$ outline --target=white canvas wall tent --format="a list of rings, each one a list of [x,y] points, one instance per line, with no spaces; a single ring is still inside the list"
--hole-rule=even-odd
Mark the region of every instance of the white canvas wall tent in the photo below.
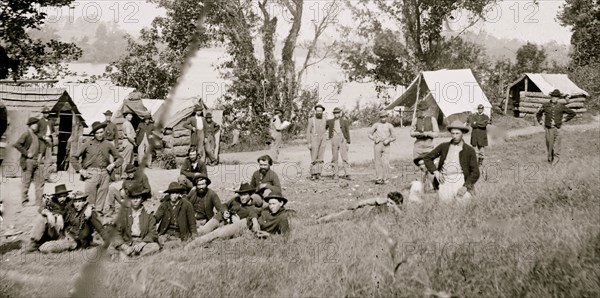
[[[492,106],[474,76],[470,69],[443,69],[435,71],[424,71],[417,76],[403,94],[384,109],[388,110],[392,110],[397,106],[406,106],[405,112],[415,114],[415,107],[426,115],[431,116],[436,118],[441,132],[447,124],[455,120],[466,121],[469,114],[475,112],[479,104],[484,105],[484,113],[490,116]]]

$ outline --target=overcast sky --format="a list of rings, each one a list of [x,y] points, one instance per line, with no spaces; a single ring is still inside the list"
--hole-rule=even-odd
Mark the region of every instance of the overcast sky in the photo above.
[[[564,1],[544,0],[538,0],[537,7],[532,1],[522,0],[520,1],[504,1],[494,6],[487,16],[492,21],[475,25],[471,30],[476,32],[483,30],[499,38],[514,38],[537,43],[543,43],[554,40],[560,43],[569,44],[571,34],[569,29],[561,26],[556,20],[557,12]],[[144,1],[128,0],[100,0],[92,1],[84,0],[76,2],[71,10],[64,8],[60,11],[51,9],[47,11],[51,17],[67,18],[74,19],[78,17],[83,17],[92,22],[100,20],[117,22],[121,28],[136,36],[140,29],[150,24],[154,17],[163,14],[162,10]],[[326,9],[331,9],[331,1],[309,1],[305,2],[303,17],[306,21],[320,17]],[[282,13],[281,7],[272,5],[272,14],[277,16],[281,25],[290,19]],[[338,19],[341,24],[349,24],[351,20],[349,13],[342,9]],[[306,26],[302,30],[301,39],[311,39],[312,31]],[[457,22],[449,27],[460,29],[460,25],[465,21],[467,17],[458,15]],[[280,42],[290,28],[286,26],[280,26],[278,33]],[[332,38],[340,38],[334,30],[330,30],[328,35]],[[96,12],[101,16],[95,17]]]

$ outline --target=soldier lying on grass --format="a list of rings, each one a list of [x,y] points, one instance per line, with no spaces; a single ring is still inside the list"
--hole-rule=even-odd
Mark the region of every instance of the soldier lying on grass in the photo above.
[[[117,232],[111,244],[114,248],[121,252],[121,254],[129,257],[140,255],[148,255],[159,251],[160,247],[158,241],[158,235],[155,227],[156,221],[152,215],[148,214],[143,205],[143,201],[148,198],[146,190],[140,183],[129,189],[129,203],[120,208],[119,215],[117,218],[116,227]]]
[[[277,192],[271,192],[265,199],[268,203],[268,210],[262,210],[257,220],[259,227],[255,226],[255,220],[249,221],[248,218],[238,220],[237,217],[232,224],[226,225],[196,239],[184,247],[186,251],[209,243],[217,239],[227,239],[240,236],[245,230],[252,229],[257,237],[264,238],[272,234],[288,234],[290,231],[288,217],[288,211],[284,207],[288,200]]]
[[[388,211],[390,208],[399,213],[401,212],[399,206],[403,205],[403,195],[398,192],[392,192],[388,194],[386,199],[381,197],[365,199],[358,202],[353,206],[339,212],[323,216],[317,219],[317,223],[324,223],[336,220],[344,220],[356,218]]]

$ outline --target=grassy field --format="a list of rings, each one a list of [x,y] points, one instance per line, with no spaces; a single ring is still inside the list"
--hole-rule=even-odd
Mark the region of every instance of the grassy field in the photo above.
[[[0,296],[65,296],[76,281],[84,264],[89,271],[84,281],[92,295],[121,297],[140,296],[161,297],[184,296],[261,296],[280,297],[303,296],[374,297],[451,295],[465,297],[600,297],[600,130],[596,129],[563,135],[563,161],[552,171],[546,163],[543,134],[515,138],[508,142],[488,149],[484,175],[477,184],[475,201],[466,205],[440,205],[430,194],[421,205],[405,204],[402,215],[388,214],[318,225],[315,220],[318,216],[336,211],[359,199],[380,195],[401,188],[416,177],[412,163],[408,161],[394,162],[393,175],[400,176],[391,185],[375,186],[367,181],[373,177],[358,174],[353,181],[315,183],[307,180],[286,181],[286,194],[290,199],[289,208],[298,211],[291,221],[293,231],[288,239],[276,236],[268,240],[258,240],[247,234],[233,240],[219,241],[191,252],[176,249],[141,259],[124,262],[99,258],[93,249],[57,255],[27,254],[5,248],[2,252]],[[356,173],[372,173],[372,164],[361,169],[355,168]]]

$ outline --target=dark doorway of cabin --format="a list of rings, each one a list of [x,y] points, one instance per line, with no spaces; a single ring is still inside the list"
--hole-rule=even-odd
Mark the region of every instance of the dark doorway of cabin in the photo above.
[[[69,149],[69,139],[71,135],[72,131],[73,116],[71,112],[60,112],[58,121],[59,125],[58,136],[57,161],[57,171],[65,171],[68,169],[69,161],[68,157],[70,154]]]

